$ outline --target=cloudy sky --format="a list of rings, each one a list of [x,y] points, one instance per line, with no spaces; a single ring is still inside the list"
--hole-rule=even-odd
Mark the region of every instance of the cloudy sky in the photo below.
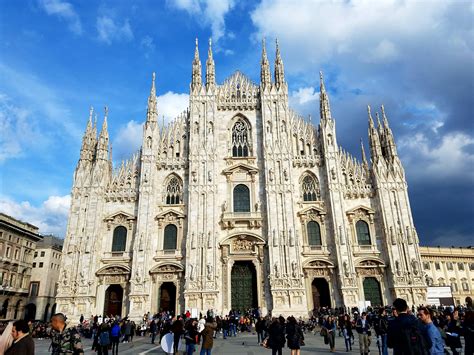
[[[39,226],[42,232],[64,236],[70,199],[69,195],[82,137],[91,104],[97,109],[100,126],[105,105],[109,106],[109,132],[113,143],[115,164],[139,148],[152,72],[156,72],[160,114],[169,120],[187,107],[195,36],[200,39],[201,61],[205,61],[208,38],[212,37],[217,80],[221,82],[238,68],[258,83],[262,38],[266,38],[271,63],[274,57],[274,38],[279,39],[289,87],[291,107],[302,114],[318,118],[318,71],[323,70],[330,97],[332,112],[336,120],[339,144],[359,158],[359,138],[367,142],[367,120],[366,107],[369,103],[375,112],[383,103],[395,134],[399,152],[406,171],[415,223],[423,245],[474,245],[474,137],[473,113],[474,83],[474,8],[471,1],[288,1],[241,1],[226,0],[128,1],[0,0],[0,211]]]

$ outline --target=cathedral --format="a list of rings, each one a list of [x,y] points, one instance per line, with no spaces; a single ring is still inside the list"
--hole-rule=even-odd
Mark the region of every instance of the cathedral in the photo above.
[[[203,79],[198,44],[196,40],[188,109],[167,125],[159,123],[154,73],[149,96],[141,149],[118,167],[113,167],[107,124],[107,108],[99,134],[91,111],[83,139],[71,193],[72,199],[58,287],[57,308],[72,319],[95,314],[128,316],[136,320],[147,312],[155,313],[164,310],[180,313],[190,310],[199,313],[212,308],[216,314],[226,314],[232,309],[244,310],[260,307],[263,314],[308,316],[314,308],[389,304],[397,297],[406,298],[409,304],[422,304],[426,298],[426,286],[421,267],[419,240],[414,226],[404,171],[384,108],[373,117],[368,107],[368,134],[370,157],[366,157],[363,144],[361,162],[343,150],[337,140],[336,128],[322,74],[320,78],[320,118],[316,126],[289,108],[283,62],[277,41],[273,77],[263,42],[260,82],[256,84],[238,70],[221,84],[216,83],[214,62],[210,41]]]

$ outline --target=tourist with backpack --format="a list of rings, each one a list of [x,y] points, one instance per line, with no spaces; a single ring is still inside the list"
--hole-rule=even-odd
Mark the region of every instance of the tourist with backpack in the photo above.
[[[431,343],[430,339],[423,336],[422,325],[420,321],[412,314],[408,314],[408,307],[407,303],[404,299],[398,298],[394,301],[393,305],[395,309],[395,318],[389,320],[387,332],[387,342],[388,348],[393,348],[393,355],[427,355],[431,347]]]
[[[98,337],[98,345],[97,350],[98,350],[97,354],[100,355],[108,355],[108,349],[111,343],[110,340],[110,330],[109,326],[105,323],[102,323],[99,328]]]

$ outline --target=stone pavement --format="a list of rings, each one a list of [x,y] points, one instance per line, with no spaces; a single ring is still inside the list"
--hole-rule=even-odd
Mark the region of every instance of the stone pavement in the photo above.
[[[235,337],[228,338],[224,341],[221,334],[215,340],[212,355],[252,355],[263,354],[270,355],[272,351],[257,345],[257,336],[250,333],[240,333]],[[165,354],[159,345],[150,344],[150,338],[146,337],[135,337],[133,343],[121,343],[119,346],[119,354],[139,355],[152,354]],[[301,348],[301,354],[331,354],[328,346],[324,344],[323,338],[318,334],[306,333],[305,338],[306,346]],[[35,354],[42,355],[49,354],[48,349],[51,340],[41,340],[35,339],[36,350]],[[342,337],[336,337],[336,350],[335,354],[346,354],[345,349],[344,341]],[[90,339],[83,339],[83,343],[85,350],[85,354],[97,354],[91,350],[92,343]],[[372,355],[378,355],[378,350],[374,338],[370,347]],[[357,354],[359,353],[357,334],[352,353]],[[283,348],[283,354],[290,354],[289,348]],[[199,355],[200,348],[193,354]]]

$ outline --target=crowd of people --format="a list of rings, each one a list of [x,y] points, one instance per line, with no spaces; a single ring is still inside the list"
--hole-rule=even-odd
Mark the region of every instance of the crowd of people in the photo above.
[[[393,306],[369,308],[360,313],[358,308],[322,308],[315,310],[309,319],[264,316],[259,308],[253,309],[243,312],[232,310],[225,316],[216,315],[212,309],[206,313],[192,316],[189,311],[177,316],[165,311],[154,315],[150,313],[144,314],[141,321],[136,323],[126,317],[112,316],[91,316],[88,320],[81,316],[79,325],[67,324],[65,314],[59,313],[52,316],[50,324],[21,320],[0,324],[0,355],[34,355],[34,337],[42,339],[51,338],[50,350],[53,355],[68,353],[83,354],[81,337],[92,339],[92,350],[99,355],[119,354],[119,343],[133,342],[135,336],[148,337],[150,343],[154,344],[165,336],[173,337],[173,353],[191,355],[198,351],[200,355],[211,355],[215,339],[221,336],[223,340],[248,332],[257,336],[256,343],[271,350],[272,355],[282,355],[284,347],[288,347],[291,355],[299,355],[301,347],[305,346],[305,337],[321,336],[331,353],[342,345],[346,352],[359,351],[361,355],[369,355],[374,338],[379,355],[388,355],[388,349],[392,347],[394,355],[417,354],[461,354],[472,355],[474,336],[474,312],[472,306],[472,299],[467,297],[465,307],[428,307],[422,306],[409,308],[406,301],[402,299],[395,299]],[[358,346],[354,345],[357,338]]]

